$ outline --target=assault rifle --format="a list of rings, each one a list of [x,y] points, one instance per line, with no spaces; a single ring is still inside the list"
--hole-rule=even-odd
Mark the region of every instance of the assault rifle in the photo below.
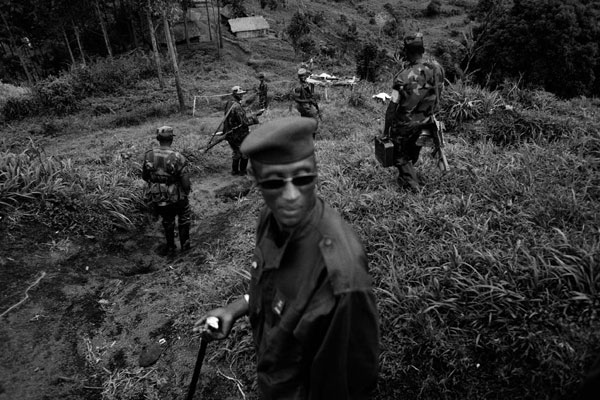
[[[208,152],[211,149],[226,139],[229,134],[237,129],[242,126],[241,124],[231,128],[226,132],[224,132],[219,130],[228,116],[230,112],[233,107],[230,107],[225,116],[209,140],[208,144],[204,147],[204,153]],[[264,108],[257,111],[253,114],[253,117],[258,117],[264,113],[265,109]],[[213,139],[218,136],[219,137],[214,143]]]

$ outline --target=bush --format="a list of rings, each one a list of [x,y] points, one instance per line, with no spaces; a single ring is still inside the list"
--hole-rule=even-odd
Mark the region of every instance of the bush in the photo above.
[[[379,50],[376,44],[372,43],[366,43],[355,53],[356,71],[357,74],[361,79],[373,82],[378,78],[378,72],[382,65],[386,57],[385,49]]]
[[[525,87],[541,87],[560,96],[569,98],[580,95],[596,95],[600,94],[597,72],[600,72],[600,24],[598,24],[600,13],[595,7],[595,2],[585,2],[574,0],[556,0],[534,1],[516,0],[508,13],[491,13],[486,15],[480,27],[474,31],[479,50],[473,60],[473,68],[480,70],[477,76],[480,82],[488,81],[494,86],[502,83],[505,78],[520,79]]]
[[[80,101],[81,96],[77,93],[76,87],[74,87],[72,79],[69,75],[64,75],[58,78],[51,77],[35,85],[34,90],[34,94],[40,107],[41,113],[50,113],[58,115],[64,115],[75,111],[80,108]]]
[[[425,12],[425,16],[430,17],[434,17],[440,15],[441,11],[441,1],[439,0],[432,0],[427,6]]]
[[[467,50],[462,44],[455,40],[449,39],[442,39],[432,44],[431,53],[442,66],[444,68],[446,80],[447,79],[451,81],[464,78],[464,74],[461,66],[467,54]]]
[[[558,116],[534,110],[524,110],[506,109],[504,110],[498,110],[491,115],[485,118],[485,127],[483,136],[490,139],[493,143],[504,146],[511,145],[518,145],[527,142],[534,142],[540,144],[555,141],[570,136],[577,124],[572,118]]]
[[[33,115],[37,112],[38,108],[38,104],[32,96],[23,97],[13,98],[8,99],[4,105],[1,110],[2,118],[5,122],[8,122],[22,119]]]
[[[448,128],[452,129],[466,122],[478,120],[484,116],[492,114],[495,110],[504,105],[504,100],[499,92],[490,91],[475,85],[469,85],[462,81],[457,82],[446,86],[441,96],[441,114]]]

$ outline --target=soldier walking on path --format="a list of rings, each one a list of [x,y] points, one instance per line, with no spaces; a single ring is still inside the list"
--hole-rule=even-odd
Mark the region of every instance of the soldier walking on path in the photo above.
[[[444,72],[440,64],[433,60],[425,60],[423,56],[424,52],[423,37],[421,33],[412,33],[405,37],[404,44],[406,63],[402,69],[394,78],[392,89],[392,98],[386,110],[384,132],[384,137],[391,137],[394,144],[394,152],[395,164],[399,171],[398,180],[400,187],[408,187],[414,191],[420,191],[420,183],[415,170],[414,165],[418,160],[422,145],[420,138],[423,127],[436,125],[433,116],[439,103],[439,99],[443,88]]]
[[[157,214],[161,216],[166,239],[166,245],[160,247],[158,252],[162,255],[174,255],[176,250],[175,239],[175,219],[177,218],[181,251],[189,250],[191,246],[189,236],[191,221],[191,211],[188,198],[191,188],[186,158],[178,152],[171,149],[174,135],[172,127],[164,126],[157,129],[157,139],[160,147],[145,152],[142,170],[142,177],[148,184],[145,197],[154,209]]]
[[[329,399],[343,400],[371,398],[377,380],[379,345],[379,320],[365,253],[359,238],[338,212],[325,203],[315,192],[318,175],[312,135],[317,125],[313,118],[294,117],[270,121],[249,134],[240,148],[251,160],[251,172],[266,204],[259,217],[248,293],[225,306],[210,311],[195,324],[194,331],[205,331],[213,339],[222,339],[228,336],[235,321],[245,315],[249,316],[256,353],[258,387],[260,399],[283,399],[306,400]],[[220,324],[210,329],[208,317],[217,317]]]
[[[310,74],[305,68],[300,68],[298,71],[299,86],[295,87],[292,94],[293,98],[296,103],[296,108],[301,116],[313,118],[318,122],[320,116],[318,103],[314,97],[314,87],[313,87],[307,83],[307,79]]]
[[[232,100],[227,102],[224,112],[226,116],[223,126],[224,135],[232,150],[232,164],[231,175],[245,175],[248,162],[248,158],[240,152],[240,145],[249,132],[249,126],[258,123],[258,118],[254,115],[248,116],[241,104],[241,100],[245,91],[239,86],[232,87]]]

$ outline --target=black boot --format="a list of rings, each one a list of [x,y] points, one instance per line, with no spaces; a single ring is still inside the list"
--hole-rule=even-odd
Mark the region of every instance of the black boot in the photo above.
[[[248,159],[243,159],[243,157],[240,161],[239,171],[239,175],[244,176],[245,176],[247,171]]]
[[[179,237],[181,249],[182,252],[185,251],[189,250],[191,248],[191,244],[189,238],[190,225],[188,224],[184,224],[186,225],[180,225],[179,228]]]
[[[176,248],[175,241],[175,237],[174,226],[173,229],[165,229],[166,244],[159,246],[156,252],[162,256],[171,256],[175,254]]]
[[[239,173],[239,159],[234,159],[232,162],[232,168],[231,175],[238,175]]]

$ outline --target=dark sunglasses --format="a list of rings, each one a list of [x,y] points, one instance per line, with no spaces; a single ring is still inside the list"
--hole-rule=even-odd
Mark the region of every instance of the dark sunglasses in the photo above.
[[[257,182],[257,185],[261,188],[267,190],[271,190],[280,189],[284,187],[288,181],[297,187],[307,186],[315,181],[317,174],[308,174],[286,178],[274,178],[262,180]]]

